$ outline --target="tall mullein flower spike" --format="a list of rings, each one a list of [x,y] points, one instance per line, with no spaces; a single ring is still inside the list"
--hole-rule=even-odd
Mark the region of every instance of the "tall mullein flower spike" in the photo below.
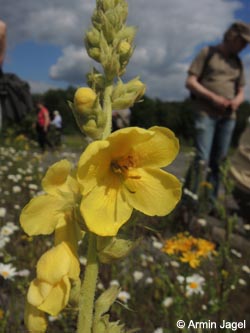
[[[96,2],[96,8],[92,16],[92,25],[85,35],[85,44],[88,55],[96,61],[100,63],[103,69],[103,74],[95,69],[91,72],[87,74],[87,82],[90,88],[84,87],[78,89],[74,98],[74,103],[69,102],[69,105],[75,117],[77,124],[82,132],[94,140],[106,138],[112,130],[112,109],[124,109],[130,107],[136,102],[140,100],[145,91],[145,85],[137,78],[123,85],[123,90],[119,81],[116,87],[114,85],[116,79],[121,77],[125,73],[126,67],[133,53],[134,48],[133,43],[135,36],[136,28],[131,26],[126,26],[126,21],[128,13],[128,3],[124,0],[102,0]],[[93,99],[93,104],[89,107],[79,106],[85,97]]]
[[[117,1],[107,0],[97,1],[97,7],[92,16],[92,28],[86,33],[85,42],[86,49],[90,57],[101,63],[104,69],[105,75],[111,82],[115,77],[123,75],[126,67],[133,52],[133,42],[136,29],[133,27],[126,27],[125,24],[128,12],[128,6],[126,1],[122,0]]]
[[[92,25],[84,38],[88,55],[100,64],[101,70],[93,69],[87,76],[88,87],[81,87],[76,91],[73,102],[68,102],[80,130],[95,141],[90,144],[81,156],[76,170],[67,160],[60,161],[51,166],[42,181],[42,186],[45,193],[33,198],[22,210],[20,221],[23,230],[29,235],[50,234],[54,232],[54,247],[42,255],[37,264],[37,276],[31,283],[28,291],[25,315],[25,322],[29,331],[45,332],[47,324],[44,312],[55,316],[71,301],[78,304],[79,313],[76,333],[125,333],[124,325],[117,322],[110,322],[109,315],[105,313],[115,299],[117,291],[106,291],[95,304],[95,294],[98,275],[99,262],[110,263],[127,255],[133,249],[134,243],[115,237],[122,225],[128,221],[134,208],[150,216],[162,216],[171,212],[179,201],[181,194],[181,184],[176,177],[162,169],[174,160],[179,150],[179,143],[173,132],[168,129],[156,126],[147,130],[136,127],[127,128],[112,133],[112,110],[131,107],[134,103],[140,101],[145,91],[145,86],[137,77],[126,83],[121,80],[134,50],[135,27],[127,26],[128,5],[126,0],[96,0],[96,8],[92,16]],[[79,280],[80,270],[77,254],[79,242],[84,236],[86,231],[88,243],[87,260],[82,285]],[[138,330],[131,330],[126,332],[131,333]]]

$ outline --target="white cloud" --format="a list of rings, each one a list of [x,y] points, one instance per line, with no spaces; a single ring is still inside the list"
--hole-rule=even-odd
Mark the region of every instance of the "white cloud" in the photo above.
[[[90,69],[92,63],[87,54],[84,48],[76,48],[73,44],[63,49],[63,55],[58,59],[57,63],[50,68],[50,74],[51,78],[59,80],[65,80],[73,84],[79,84],[84,82],[86,74]]]
[[[41,82],[29,80],[28,83],[30,87],[31,92],[34,93],[43,93],[50,89],[56,89],[59,88],[55,85],[57,84],[50,84],[45,82]]]
[[[235,11],[242,6],[240,0],[226,1],[221,0],[128,0],[129,8],[128,24],[138,26],[135,51],[131,61],[127,68],[126,79],[139,75],[148,86],[147,95],[164,99],[181,99],[188,95],[184,85],[187,67],[198,48],[203,43],[211,44],[221,39],[225,30],[235,19]],[[8,38],[11,46],[26,40],[45,41],[62,47],[62,54],[48,70],[51,78],[67,82],[69,84],[83,84],[87,73],[96,63],[87,57],[83,44],[83,36],[90,23],[91,15],[95,4],[95,0],[45,0],[41,1],[27,0],[18,1],[10,0],[1,5],[1,16],[8,22]],[[246,66],[250,69],[250,62],[246,57]]]

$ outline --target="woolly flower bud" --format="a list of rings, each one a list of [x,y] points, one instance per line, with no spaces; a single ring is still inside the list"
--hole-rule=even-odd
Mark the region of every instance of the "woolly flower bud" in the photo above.
[[[95,47],[91,48],[93,47],[90,47],[86,46],[87,51],[89,56],[98,62],[100,62],[100,60],[101,52],[99,48]]]
[[[125,109],[130,107],[136,102],[141,99],[145,92],[146,88],[145,84],[144,84],[137,78],[136,78],[123,85],[121,80],[119,81],[117,85],[114,89],[112,95],[112,108],[115,110],[120,110]]]
[[[127,41],[123,41],[119,44],[118,51],[119,49],[119,54],[122,56],[126,55],[130,52],[131,48],[131,46]]]
[[[86,113],[90,113],[95,101],[97,97],[96,93],[91,88],[85,87],[80,87],[82,88],[78,88],[74,96],[74,106],[77,112],[78,112],[82,114]]]
[[[99,46],[100,38],[100,32],[96,29],[93,27],[92,30],[88,31],[86,34],[86,42],[89,43],[92,47],[95,46],[93,47],[97,47]]]
[[[145,94],[146,88],[145,84],[137,78],[135,78],[127,83],[127,92],[136,92],[137,94],[137,96],[136,101],[137,101]]]

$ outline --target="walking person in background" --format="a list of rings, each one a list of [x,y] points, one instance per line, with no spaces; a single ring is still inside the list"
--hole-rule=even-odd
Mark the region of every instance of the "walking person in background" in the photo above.
[[[62,118],[58,110],[55,110],[53,113],[54,118],[53,119],[51,122],[51,125],[54,127],[55,131],[55,146],[60,146],[61,144],[62,126]]]
[[[186,82],[186,86],[192,94],[193,98],[193,106],[195,113],[195,128],[196,132],[195,137],[196,157],[188,172],[185,186],[194,193],[198,192],[201,168],[205,169],[207,180],[212,185],[211,198],[212,210],[218,194],[221,162],[226,158],[230,144],[236,120],[237,111],[239,107],[244,100],[244,88],[245,82],[244,69],[241,61],[238,55],[247,45],[250,41],[250,26],[242,22],[234,22],[225,33],[223,40],[219,45],[203,48],[193,61],[188,71],[188,76]],[[189,184],[191,171],[195,174],[192,184]]]
[[[37,122],[36,126],[38,137],[38,142],[43,153],[46,149],[46,146],[49,146],[51,148],[53,148],[53,146],[49,139],[48,138],[48,134],[50,123],[50,118],[48,109],[43,105],[40,103],[38,103],[37,106]]]

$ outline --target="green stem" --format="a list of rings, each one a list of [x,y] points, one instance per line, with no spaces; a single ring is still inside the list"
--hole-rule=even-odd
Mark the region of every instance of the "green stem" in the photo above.
[[[111,97],[113,86],[112,82],[108,82],[110,83],[107,83],[104,93],[104,101],[103,110],[105,113],[107,118],[106,123],[105,129],[104,130],[102,139],[103,139],[107,138],[110,134],[112,130],[112,108]]]
[[[98,274],[98,264],[96,250],[96,236],[90,232],[89,237],[89,241],[87,259],[87,263],[85,271],[84,279],[82,284],[80,292],[79,309],[78,323],[77,328],[77,333],[91,333],[92,331],[93,314],[94,306],[94,300],[97,280]]]

